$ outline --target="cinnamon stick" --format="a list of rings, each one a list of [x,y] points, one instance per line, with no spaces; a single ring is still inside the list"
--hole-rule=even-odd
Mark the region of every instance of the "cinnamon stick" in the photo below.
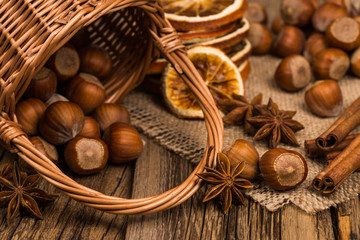
[[[342,152],[340,151],[334,151],[326,153],[325,157],[327,161],[333,160]]]
[[[316,139],[307,140],[306,139],[304,144],[305,148],[306,156],[310,158],[323,157],[324,157],[328,154],[327,153],[335,151],[340,151],[346,148],[354,139],[358,134],[353,134],[346,136],[339,144],[332,149],[329,149],[319,148],[317,144],[316,143]]]
[[[328,130],[327,130],[316,139],[316,143],[320,149],[332,149],[348,135],[354,128],[360,124],[360,97],[354,101],[344,112],[330,127]]]
[[[314,189],[323,193],[324,194],[328,194],[333,192],[355,171],[360,167],[360,136],[357,136],[346,149],[341,152],[335,159],[331,161],[327,167],[315,177],[312,184],[313,184]]]

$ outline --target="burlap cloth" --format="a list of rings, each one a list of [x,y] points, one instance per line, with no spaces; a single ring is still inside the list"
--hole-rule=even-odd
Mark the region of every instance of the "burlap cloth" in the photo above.
[[[207,136],[204,122],[200,120],[186,120],[177,118],[169,112],[162,101],[161,97],[139,91],[135,91],[125,98],[124,103],[131,113],[132,119],[132,124],[142,131],[146,135],[156,140],[161,145],[178,154],[183,158],[195,163],[199,161],[204,152]],[[275,84],[273,76],[280,59],[270,55],[264,56],[254,56],[250,57],[252,69],[251,73],[245,84],[246,88],[246,97],[250,99],[260,92],[264,95],[263,102],[267,102],[269,96],[279,105],[280,109],[297,111],[294,119],[300,121],[306,128],[295,135],[302,146],[296,148],[281,144],[277,146],[294,150],[305,156],[303,140],[316,138],[331,125],[336,118],[318,118],[309,112],[304,102],[304,90],[296,93],[288,93],[281,90]],[[271,211],[277,210],[286,204],[292,203],[309,213],[315,213],[355,197],[360,193],[360,173],[356,172],[346,181],[342,185],[337,191],[330,195],[323,195],[313,190],[311,185],[312,179],[325,167],[325,161],[306,159],[308,164],[309,172],[306,180],[296,189],[281,192],[272,190],[263,180],[260,176],[253,181],[254,187],[245,194],[250,197]],[[350,105],[350,103],[360,96],[360,79],[348,74],[343,80],[339,81],[344,96],[344,108]],[[252,141],[252,137],[245,134],[242,127],[236,126],[225,126],[224,139],[224,146],[232,144],[235,140],[240,138]],[[278,11],[279,1],[263,0],[271,20]],[[260,155],[269,150],[265,142],[253,142]],[[360,128],[354,131],[359,132]]]

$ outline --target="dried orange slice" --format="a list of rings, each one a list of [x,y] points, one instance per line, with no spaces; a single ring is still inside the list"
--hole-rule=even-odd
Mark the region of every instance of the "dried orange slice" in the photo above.
[[[189,50],[188,53],[189,58],[197,69],[215,99],[229,98],[234,93],[241,95],[244,95],[244,87],[241,75],[237,67],[226,54],[219,49],[213,47],[203,46],[197,46]],[[166,103],[172,112],[179,117],[188,118],[203,118],[203,114],[199,105],[194,95],[173,67],[168,66],[163,73],[162,82],[162,92]]]
[[[246,39],[244,39],[238,44],[232,47],[232,50],[228,53],[227,54],[234,63],[239,66],[241,64],[249,58],[251,54],[251,43]]]
[[[251,71],[251,66],[249,60],[245,60],[242,64],[239,65],[238,69],[243,80],[243,81],[247,80],[248,77]]]
[[[161,0],[165,13],[166,18],[170,21],[174,28],[179,31],[188,31],[197,29],[214,27],[226,24],[234,21],[242,17],[245,13],[247,9],[247,2],[244,0]]]
[[[201,39],[211,39],[222,36],[234,30],[237,24],[237,22],[231,22],[231,23],[224,25],[218,26],[220,27],[209,28],[197,30],[189,31],[182,32],[178,31],[178,34],[181,40],[185,43],[184,41],[187,40],[191,40],[195,42],[200,40]]]
[[[211,46],[223,49],[234,45],[238,43],[245,38],[250,28],[250,25],[247,19],[244,18],[243,17],[233,31],[221,36],[215,38],[195,39],[197,41],[194,41],[194,39],[187,40],[183,40],[183,43],[188,45],[189,46],[201,45],[206,46]]]

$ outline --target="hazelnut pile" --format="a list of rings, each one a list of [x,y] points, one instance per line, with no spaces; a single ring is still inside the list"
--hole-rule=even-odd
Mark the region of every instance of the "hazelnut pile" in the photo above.
[[[126,163],[135,159],[139,156],[143,148],[143,143],[140,135],[135,128],[131,126],[129,113],[125,107],[119,104],[105,102],[107,95],[102,81],[110,75],[112,68],[112,61],[108,52],[99,47],[90,45],[82,48],[70,44],[66,44],[51,56],[49,60],[45,65],[32,79],[23,98],[17,105],[15,110],[18,121],[21,125],[24,132],[29,136],[30,140],[39,151],[57,164],[59,159],[56,147],[64,145],[64,159],[68,167],[76,174],[85,175],[97,173],[105,167],[108,161],[118,164]],[[22,167],[28,170],[30,166],[21,160]]]
[[[258,3],[252,3],[257,10],[256,16],[248,18],[250,22],[249,40],[253,47],[253,54],[263,54],[270,51],[283,59],[275,71],[274,78],[277,85],[285,91],[294,92],[304,88],[314,79],[322,83],[315,82],[313,86],[307,89],[305,96],[305,102],[311,112],[316,115],[322,117],[337,116],[340,112],[343,104],[341,90],[337,82],[350,70],[353,75],[360,76],[360,10],[358,5],[351,1],[343,0],[282,0],[279,15],[273,19],[269,30],[266,25],[267,18],[265,8]]]

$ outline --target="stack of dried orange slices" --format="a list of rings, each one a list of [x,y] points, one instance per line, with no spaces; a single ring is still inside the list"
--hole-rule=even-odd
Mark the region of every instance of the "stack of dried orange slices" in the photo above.
[[[247,4],[246,0],[161,0],[165,13],[166,17],[177,31],[184,44],[189,48],[196,46],[210,46],[219,48],[225,52],[238,67],[243,79],[246,79],[250,71],[250,65],[248,60],[251,50],[251,46],[249,42],[245,37],[249,29],[249,22],[243,16],[247,9]],[[152,74],[162,73],[168,63],[165,59],[160,58],[153,63],[148,72]]]

